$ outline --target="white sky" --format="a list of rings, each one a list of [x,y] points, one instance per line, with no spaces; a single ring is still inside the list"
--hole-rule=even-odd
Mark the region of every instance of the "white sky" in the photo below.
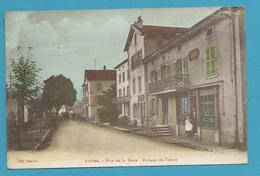
[[[128,56],[123,51],[130,25],[136,20],[138,16],[142,16],[144,24],[149,25],[171,26],[182,27],[190,27],[219,8],[210,8],[183,8],[161,9],[102,10],[70,11],[56,11],[34,12],[11,12],[6,14],[6,51],[7,77],[9,70],[10,58],[15,58],[16,54],[16,48],[19,44],[24,47],[33,46],[33,58],[42,69],[41,74],[42,81],[53,75],[62,74],[71,79],[77,92],[77,97],[80,98],[82,93],[81,86],[83,82],[85,69],[94,69],[94,58],[96,62],[97,69],[102,69],[103,65],[106,65],[108,69],[113,68]]]

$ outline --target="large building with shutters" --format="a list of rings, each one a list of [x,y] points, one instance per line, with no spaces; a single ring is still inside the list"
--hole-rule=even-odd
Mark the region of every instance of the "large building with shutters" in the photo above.
[[[130,88],[130,115],[131,121],[135,124],[139,126],[143,126],[147,115],[146,93],[145,80],[145,71],[143,61],[143,59],[150,55],[160,48],[164,46],[172,39],[186,30],[185,28],[173,27],[156,26],[144,25],[141,17],[138,17],[138,20],[131,25],[130,28],[125,45],[124,50],[126,53],[127,51],[130,76],[129,84],[131,85]]]
[[[246,106],[245,73],[245,40],[244,9],[240,8],[221,8],[215,12],[191,27],[184,34],[180,35],[169,43],[142,60],[145,72],[145,83],[147,95],[147,118],[149,118],[153,125],[165,125],[169,127],[175,136],[186,137],[184,126],[184,121],[187,116],[195,116],[195,134],[197,139],[207,143],[213,143],[223,145],[234,145],[238,147],[246,145]]]
[[[245,62],[245,41],[244,8],[232,8],[220,8],[212,14],[208,16],[189,28],[164,27],[144,25],[141,17],[131,26],[124,49],[128,55],[129,73],[130,113],[131,121],[138,126],[155,128],[160,126],[164,129],[169,129],[171,135],[182,137],[187,137],[184,126],[186,117],[194,116],[194,135],[189,139],[194,139],[208,143],[223,145],[232,145],[235,147],[245,147],[247,139],[246,113]]]

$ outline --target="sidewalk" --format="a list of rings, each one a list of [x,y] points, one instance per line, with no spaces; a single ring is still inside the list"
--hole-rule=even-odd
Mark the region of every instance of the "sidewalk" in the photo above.
[[[21,129],[19,137],[18,135],[18,129],[16,128],[15,127],[9,136],[8,143],[8,149],[13,150],[18,150],[16,149],[25,150],[38,150],[44,147],[49,139],[50,137],[53,132],[48,126],[46,121],[38,119],[33,119],[33,120],[28,126]],[[20,137],[20,142],[19,144],[19,139]]]
[[[145,130],[138,129],[124,128],[115,126],[112,128],[137,135],[145,136],[165,143],[173,144],[189,148],[198,150],[207,151],[216,151],[225,150],[229,149],[229,148],[216,145],[212,144],[208,144],[198,140],[186,137],[186,138],[174,136],[175,135],[165,136],[156,136],[150,133],[146,133]]]
[[[229,149],[224,147],[212,144],[207,144],[203,142],[192,139],[185,138],[173,136],[168,136],[166,137],[155,137],[160,141],[166,143],[174,144],[189,148],[198,150],[209,151],[217,151]]]

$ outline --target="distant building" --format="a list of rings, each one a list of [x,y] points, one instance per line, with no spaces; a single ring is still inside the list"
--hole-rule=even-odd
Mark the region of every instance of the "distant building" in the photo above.
[[[170,40],[184,32],[186,28],[171,27],[157,26],[144,25],[140,16],[135,23],[131,25],[130,30],[128,34],[124,50],[128,54],[128,58],[130,74],[130,92],[131,100],[130,98],[131,115],[131,119],[134,123],[139,125],[143,125],[147,112],[146,108],[147,106],[145,98],[146,97],[145,92],[146,89],[145,84],[145,72],[143,63],[143,59],[151,54],[160,48],[166,45]]]
[[[74,111],[76,116],[79,117],[81,117],[84,111],[84,107],[83,102],[81,99],[80,101],[76,101],[73,106],[73,111]]]
[[[106,70],[105,65],[103,70],[85,70],[84,81],[83,86],[82,84],[83,90],[83,105],[84,103],[83,112],[83,116],[85,116],[94,120],[99,120],[97,114],[97,107],[98,109],[97,98],[98,96],[103,95],[103,91],[110,89],[112,84],[116,84],[116,70]]]
[[[125,59],[125,60],[115,67],[116,71],[117,83],[117,94],[116,103],[119,105],[120,113],[119,117],[127,117],[129,120],[130,116],[130,93],[129,82],[130,77],[129,72],[128,59]]]

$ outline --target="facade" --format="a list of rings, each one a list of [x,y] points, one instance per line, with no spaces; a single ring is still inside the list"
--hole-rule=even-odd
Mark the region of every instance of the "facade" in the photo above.
[[[146,97],[145,76],[145,71],[144,66],[142,63],[144,58],[148,56],[160,48],[166,45],[170,40],[184,32],[185,28],[170,27],[156,26],[143,25],[143,22],[140,16],[135,23],[131,25],[126,42],[124,50],[128,54],[128,58],[130,74],[130,82],[129,80],[130,88],[130,118],[133,123],[139,126],[143,126],[145,122],[145,118],[147,115],[147,106],[145,98]]]
[[[147,96],[147,112],[152,126],[161,125],[168,125],[175,135],[183,137],[187,136],[184,126],[185,119],[189,116],[193,116],[195,128],[195,137],[203,142],[224,145],[234,145],[237,147],[246,145],[246,107],[245,74],[245,45],[244,12],[242,8],[222,8],[196,24],[183,34],[177,37],[166,45],[142,60],[145,70],[145,81]]]
[[[116,84],[116,70],[106,70],[105,65],[103,70],[85,70],[84,80],[84,84],[82,85],[83,89],[83,105],[84,103],[83,112],[83,116],[84,116],[93,120],[98,121],[99,121],[99,119],[97,115],[98,104],[97,103],[97,97],[103,94],[103,91],[105,91],[111,88],[111,85]]]
[[[128,120],[130,117],[130,93],[129,82],[130,80],[128,63],[128,59],[125,59],[125,60],[115,67],[114,69],[116,69],[117,87],[117,95],[116,102],[118,105],[121,113],[120,113],[119,117],[126,117]]]

